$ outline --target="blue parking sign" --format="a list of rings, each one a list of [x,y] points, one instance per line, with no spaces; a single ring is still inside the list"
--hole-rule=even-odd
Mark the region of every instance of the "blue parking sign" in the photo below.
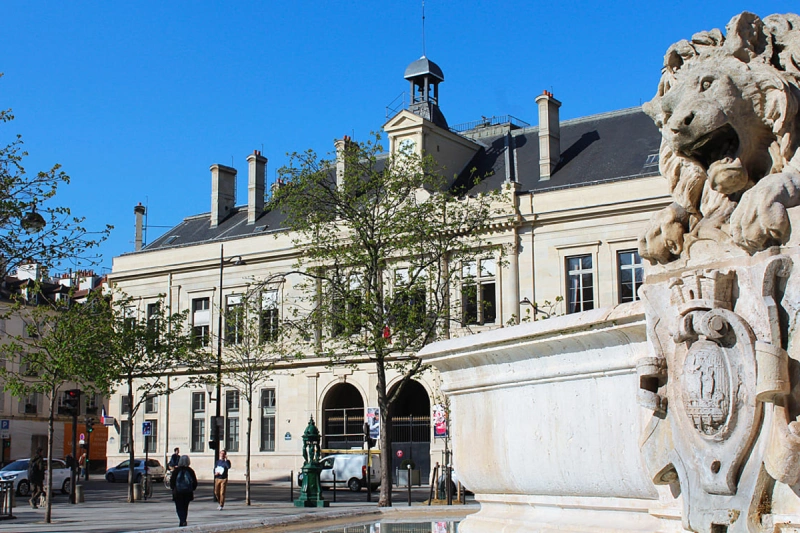
[[[4,420],[0,420],[0,430],[9,430],[10,428],[10,420],[6,419],[2,419]]]
[[[146,421],[142,423],[142,435],[146,437],[152,436],[152,422],[150,421]]]

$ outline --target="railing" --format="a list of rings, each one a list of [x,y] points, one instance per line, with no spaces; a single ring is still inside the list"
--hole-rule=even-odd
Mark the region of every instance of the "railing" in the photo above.
[[[396,416],[392,418],[392,438],[393,442],[430,442],[430,416],[419,416]]]
[[[450,127],[450,130],[459,133],[466,131],[504,124],[510,124],[517,127],[524,128],[529,127],[530,124],[520,119],[510,115],[504,115],[500,116],[483,117],[479,120],[460,124]]]
[[[14,482],[15,481],[0,481],[0,519],[10,519],[15,518],[13,514]]]

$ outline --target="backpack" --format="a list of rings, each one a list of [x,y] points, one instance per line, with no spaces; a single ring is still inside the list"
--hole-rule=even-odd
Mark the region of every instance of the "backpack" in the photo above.
[[[176,476],[175,483],[175,488],[176,492],[184,494],[193,492],[193,486],[192,479],[187,470],[183,469],[178,472]]]

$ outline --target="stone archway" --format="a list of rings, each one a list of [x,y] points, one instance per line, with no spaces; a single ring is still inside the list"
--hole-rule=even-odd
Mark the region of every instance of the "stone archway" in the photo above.
[[[364,400],[361,394],[355,386],[347,383],[339,383],[331,388],[326,394],[323,401],[322,418],[322,447],[326,449],[347,449],[363,446],[363,425],[365,418]]]
[[[421,470],[422,479],[427,479],[430,469],[431,423],[430,419],[431,403],[428,393],[424,386],[417,381],[408,382],[394,405],[392,417],[392,452],[393,468],[398,468],[405,458],[413,459],[416,464],[416,468]],[[397,458],[397,450],[403,450],[403,458]]]

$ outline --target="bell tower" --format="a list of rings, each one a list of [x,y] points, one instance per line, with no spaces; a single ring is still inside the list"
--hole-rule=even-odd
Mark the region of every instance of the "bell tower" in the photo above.
[[[440,67],[424,55],[419,59],[413,62],[406,68],[404,78],[410,82],[410,100],[409,111],[432,122],[441,128],[448,129],[447,122],[438,105],[438,99],[439,95],[438,88],[439,83],[444,81],[444,76]]]

